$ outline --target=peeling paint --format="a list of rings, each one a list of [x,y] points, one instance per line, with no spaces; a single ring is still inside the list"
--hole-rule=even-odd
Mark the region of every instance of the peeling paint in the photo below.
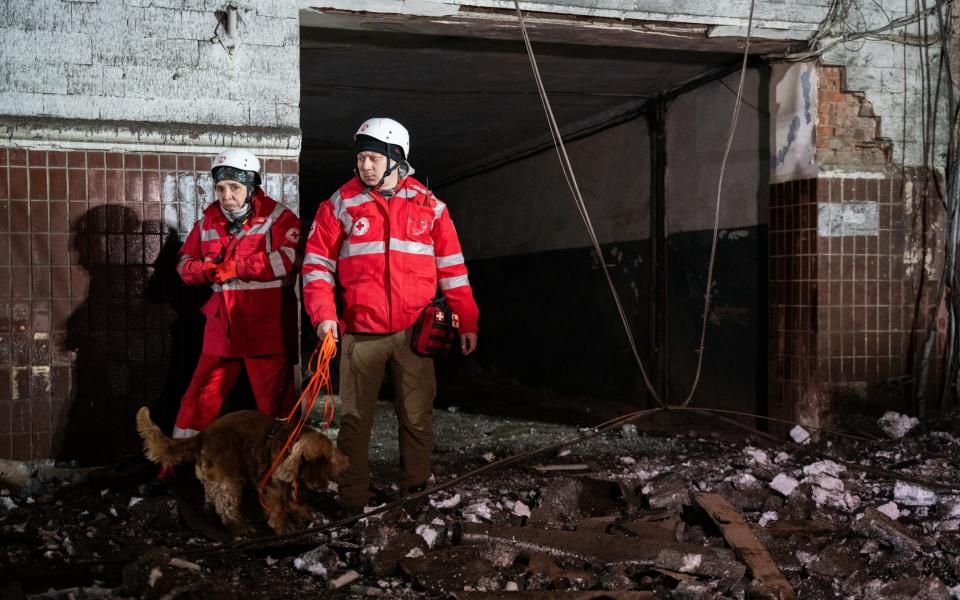
[[[745,229],[740,229],[736,230],[729,230],[721,231],[719,235],[721,239],[737,240],[746,238],[750,236],[750,231]]]
[[[48,366],[31,366],[33,378],[43,378],[45,383],[44,390],[45,394],[51,392],[51,368]]]
[[[863,236],[874,236],[879,234],[879,215],[877,202],[849,202],[841,204],[833,203],[818,203],[818,235],[822,237]]]
[[[176,194],[176,179],[174,175],[170,174],[166,174],[163,179],[161,200],[163,213],[163,222],[165,229],[170,230],[179,231],[177,215]],[[181,232],[181,237],[185,238],[187,232]]]
[[[916,268],[922,261],[924,270],[934,281],[936,278],[933,268],[933,261],[934,257],[932,252],[925,252],[921,244],[916,243],[910,247],[906,249],[903,255],[903,263],[905,266],[905,273],[907,277],[913,277],[916,272]]]

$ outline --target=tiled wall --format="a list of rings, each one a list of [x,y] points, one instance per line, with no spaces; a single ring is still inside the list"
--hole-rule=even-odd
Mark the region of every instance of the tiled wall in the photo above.
[[[24,460],[55,456],[100,463],[138,448],[132,417],[141,404],[158,406],[161,418],[168,418],[193,368],[204,321],[195,312],[204,292],[182,286],[174,270],[178,245],[212,195],[208,156],[88,152],[33,151],[0,148],[0,457]],[[269,195],[298,211],[298,187],[296,160],[265,160],[265,187]]]
[[[879,403],[911,411],[912,387],[904,384],[914,373],[918,345],[923,343],[942,257],[942,244],[938,237],[936,198],[931,193],[924,210],[919,172],[910,171],[907,178],[823,178],[789,182],[770,186],[770,332],[768,348],[770,415],[790,420],[799,419],[812,424],[824,423],[841,408],[851,408],[850,403]],[[938,387],[935,356],[930,374],[931,388]]]

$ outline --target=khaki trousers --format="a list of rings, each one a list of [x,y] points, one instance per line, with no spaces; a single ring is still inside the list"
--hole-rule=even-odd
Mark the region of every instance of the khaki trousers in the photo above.
[[[347,334],[343,336],[340,369],[340,393],[342,400],[342,413],[337,445],[349,458],[349,466],[339,479],[339,492],[342,506],[351,507],[361,506],[370,499],[368,453],[377,400],[385,371],[389,367],[395,393],[395,409],[399,423],[400,486],[411,487],[424,483],[431,474],[430,456],[433,444],[432,423],[432,410],[436,387],[433,359],[418,356],[412,351],[410,343],[411,334],[409,330],[384,335],[362,334]]]

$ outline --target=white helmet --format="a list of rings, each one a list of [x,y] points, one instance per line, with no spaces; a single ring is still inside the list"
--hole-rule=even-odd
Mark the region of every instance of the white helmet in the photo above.
[[[398,146],[403,150],[403,159],[409,159],[410,140],[408,131],[405,127],[395,120],[390,118],[370,118],[361,125],[355,134],[354,139],[361,135],[365,135],[385,143]]]
[[[249,173],[252,186],[259,185],[261,181],[260,174],[260,162],[256,155],[248,150],[242,149],[227,149],[219,154],[214,160],[211,168],[216,180],[216,171],[222,167],[228,167]],[[249,182],[244,181],[245,184]]]
[[[241,170],[259,172],[260,170],[260,161],[253,153],[248,150],[242,149],[227,149],[219,154],[213,161],[212,169],[223,166],[233,167]]]

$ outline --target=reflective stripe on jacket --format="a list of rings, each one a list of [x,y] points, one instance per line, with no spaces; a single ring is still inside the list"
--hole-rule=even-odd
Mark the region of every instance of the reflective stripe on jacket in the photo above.
[[[459,241],[446,205],[412,177],[405,178],[391,197],[386,198],[366,187],[358,177],[354,177],[319,207],[307,241],[303,267],[304,306],[314,325],[326,320],[337,320],[335,289],[342,308],[340,319],[344,331],[362,333],[391,333],[405,329],[413,324],[423,309],[435,296],[438,284],[453,311],[460,315],[460,333],[477,332],[478,311],[470,286]]]
[[[241,231],[234,237],[226,232],[227,221],[217,201],[211,202],[192,229],[180,251],[180,259],[177,269],[183,281],[189,285],[211,285],[214,293],[201,310],[206,316],[203,353],[231,358],[297,352],[297,305],[293,285],[299,261],[297,250],[300,232],[300,221],[294,213],[259,191],[252,199],[253,212]],[[211,283],[204,277],[204,264],[217,258],[235,256],[237,263],[237,278],[221,284]]]

